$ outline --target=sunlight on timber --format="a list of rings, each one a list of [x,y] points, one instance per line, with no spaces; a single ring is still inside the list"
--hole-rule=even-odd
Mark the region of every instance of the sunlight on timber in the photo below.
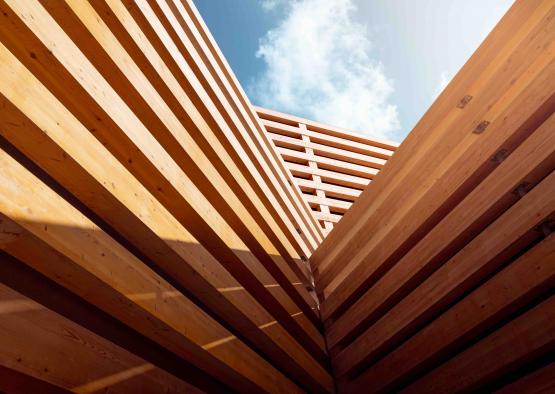
[[[236,286],[238,287],[229,287],[217,288],[218,291],[222,293],[226,292],[230,292],[237,291],[245,290],[245,288],[240,286]],[[271,288],[282,287],[278,284],[267,284],[269,285],[264,285],[265,288]],[[302,285],[302,283],[300,282],[293,282],[292,285],[295,286]]]
[[[184,297],[179,291],[175,290],[175,291],[154,292],[129,294],[125,296],[133,301],[143,301],[155,299],[164,299],[180,297]]]
[[[73,391],[77,393],[82,394],[92,393],[102,389],[113,385],[149,371],[154,369],[156,367],[153,365],[148,363],[116,373],[87,383],[77,387],[72,388],[72,392]]]
[[[224,344],[229,342],[235,339],[238,339],[234,336],[230,336],[214,341],[202,346],[203,350],[208,350]],[[276,320],[274,320],[267,323],[258,326],[259,329],[265,329],[278,323]],[[299,316],[300,315],[304,313],[302,312],[298,312],[291,315],[293,317]]]

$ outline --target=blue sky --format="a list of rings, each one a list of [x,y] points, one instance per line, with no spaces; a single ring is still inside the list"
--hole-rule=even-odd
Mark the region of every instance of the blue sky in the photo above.
[[[442,89],[462,66],[512,4],[512,0],[194,0],[196,5],[250,99],[254,104],[347,128],[378,138],[400,141],[408,134]]]

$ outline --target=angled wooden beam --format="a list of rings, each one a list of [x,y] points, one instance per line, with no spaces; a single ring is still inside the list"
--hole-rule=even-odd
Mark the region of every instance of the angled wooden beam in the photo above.
[[[325,355],[316,342],[291,315],[294,311],[289,312],[286,307],[287,297],[277,299],[265,286],[261,271],[252,271],[252,267],[261,262],[249,253],[242,253],[248,250],[241,238],[215,210],[196,186],[194,181],[185,174],[144,125],[112,88],[84,58],[71,41],[54,23],[42,24],[49,18],[42,14],[34,19],[25,19],[47,43],[56,41],[57,48],[63,47],[64,51],[58,51],[55,47],[52,54],[68,68],[65,72],[78,77],[79,84],[72,86],[71,79],[67,80],[63,91],[59,94],[64,101],[88,128],[95,130],[95,136],[103,141],[116,156],[181,223],[188,228],[199,241],[220,261],[227,263],[227,267],[241,284],[260,299],[270,313],[293,335],[300,339],[299,343],[315,356],[321,363],[325,363]],[[24,12],[41,13],[39,8],[30,8]],[[47,36],[42,32],[42,28],[50,30]],[[279,294],[283,289],[277,288],[274,294]],[[66,95],[71,88],[75,94]],[[54,79],[60,78],[57,73]]]
[[[374,209],[368,209],[359,223],[365,226],[354,242],[364,246],[360,248],[344,248],[345,244],[338,246],[340,254],[329,254],[334,263],[320,265],[317,270],[327,273],[327,281],[319,282],[319,291],[330,295],[322,305],[324,319],[340,315],[349,301],[369,287],[376,277],[371,274],[377,265],[383,266],[384,272],[406,253],[496,167],[503,158],[497,155],[508,155],[550,115],[555,107],[554,86],[550,77],[553,71],[552,55],[548,50],[535,57],[523,49],[536,49],[537,42],[525,40],[521,49],[514,56],[520,56],[525,65],[515,66],[514,74],[496,74],[492,84],[501,83],[509,86],[507,92],[497,99],[497,104],[488,108],[479,104],[489,97],[474,98],[471,103],[477,103],[481,111],[480,118],[492,119],[487,133],[474,134],[475,122],[457,126],[461,139],[461,145],[447,156],[440,151],[433,155],[443,157],[445,162],[434,170],[427,168],[434,161],[422,156],[422,166],[408,167],[425,174],[434,181],[424,182],[415,188],[397,184],[402,178],[399,173],[386,189],[390,190],[396,183],[399,189],[390,195],[386,205],[388,209],[377,209],[374,205],[384,203],[384,192],[372,202]],[[330,282],[339,270],[343,270],[349,278],[337,286],[337,281],[330,287]],[[552,37],[531,32],[533,38],[547,45],[555,45]],[[370,184],[366,191],[370,193],[376,180],[388,178],[383,174]],[[545,16],[551,8],[542,14],[544,24],[552,23],[552,19]],[[541,23],[533,26],[544,33]],[[370,234],[374,235],[368,243],[363,240]],[[370,215],[379,215],[372,220],[364,219]],[[364,261],[373,261],[371,265],[363,264]],[[346,215],[351,215],[357,204]],[[510,65],[521,63],[515,60]]]
[[[363,199],[355,206],[341,223],[319,248],[311,258],[312,267],[326,266],[341,257],[351,261],[356,251],[347,244],[352,242],[367,243],[365,236],[375,233],[368,228],[368,223],[375,223],[377,229],[382,225],[375,215],[378,207],[386,199],[393,207],[398,198],[406,202],[408,191],[414,188],[406,185],[425,185],[434,168],[438,167],[449,149],[475,128],[484,118],[484,109],[498,97],[511,82],[513,78],[509,75],[519,68],[520,61],[507,61],[518,46],[532,30],[541,31],[537,24],[549,14],[551,3],[547,2],[518,2],[507,13],[423,117],[396,152],[382,172],[376,184],[371,184]],[[530,52],[520,51],[529,61],[541,51],[542,44],[535,46]],[[503,84],[489,82],[496,76],[503,79]],[[498,72],[503,65],[507,65],[503,73]],[[425,159],[425,166],[415,165]],[[464,98],[466,105],[460,105]],[[463,122],[468,126],[462,127]],[[540,39],[541,34],[535,38]]]
[[[397,390],[405,382],[421,374],[438,360],[469,342],[535,299],[544,295],[555,283],[555,235],[552,234],[460,301],[394,351],[363,374],[351,386],[363,388],[368,392],[377,392],[381,390]]]
[[[536,358],[553,351],[555,347],[555,297],[552,296],[461,353],[438,368],[401,391],[403,393],[419,393],[424,391],[445,392],[468,390],[476,390],[495,379],[511,373]]]
[[[401,340],[404,334],[413,330],[439,311],[452,300],[461,296],[479,282],[484,276],[495,271],[502,264],[528,242],[530,237],[538,237],[538,234],[529,234],[540,224],[555,212],[555,194],[548,192],[555,187],[555,172],[553,172],[477,236],[469,244],[435,272],[415,290],[404,298],[339,354],[334,360],[334,372],[339,376],[350,373],[383,353],[385,348]],[[419,273],[415,270],[409,270],[415,276]],[[385,301],[388,294],[384,294]]]
[[[552,131],[555,126],[555,115],[553,115],[501,164],[430,232],[356,302],[350,307],[348,311],[328,328],[327,337],[330,348],[342,343],[348,343],[350,338],[362,332],[380,317],[389,306],[400,300],[419,284],[418,277],[423,277],[424,272],[432,272],[454,256],[465,247],[487,226],[520,198],[514,191],[521,185],[526,185],[526,191],[532,188],[555,169],[555,136]]]

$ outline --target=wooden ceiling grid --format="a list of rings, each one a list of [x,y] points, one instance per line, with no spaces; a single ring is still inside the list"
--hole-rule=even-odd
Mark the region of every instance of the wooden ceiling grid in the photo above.
[[[191,0],[0,0],[0,391],[10,393],[181,393],[186,392],[355,393],[550,392],[555,390],[555,31],[555,0],[518,0],[401,144],[370,139],[348,131],[251,105]]]

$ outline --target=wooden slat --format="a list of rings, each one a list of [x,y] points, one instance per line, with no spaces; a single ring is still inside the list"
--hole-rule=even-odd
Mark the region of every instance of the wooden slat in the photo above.
[[[409,377],[426,370],[426,365],[430,365],[444,354],[481,334],[513,312],[555,285],[555,234],[547,238],[447,311],[356,380],[353,386],[364,387],[367,392],[376,392],[382,390],[394,390]]]
[[[516,394],[525,392],[531,394],[549,393],[555,391],[555,361],[552,361],[551,363],[541,369],[537,370],[514,382],[507,385],[499,390],[495,391],[495,393],[502,394]]]
[[[494,271],[503,261],[501,257],[506,249],[518,245],[518,241],[555,211],[555,194],[549,192],[555,188],[555,171],[502,215],[463,249],[435,272],[413,292],[408,295],[383,317],[360,336],[334,359],[334,372],[339,375],[348,373],[375,356],[396,337],[398,341],[400,333],[408,331],[410,326],[421,324],[420,319],[431,315],[445,304],[463,294],[479,282],[482,277]],[[383,304],[391,297],[385,288],[389,287],[389,281],[385,278],[376,285],[376,290],[379,295],[378,304]],[[419,273],[416,268],[407,268],[408,276],[416,277]],[[400,277],[400,285],[406,282]],[[398,269],[404,268],[401,264]]]
[[[206,392],[229,392],[229,388],[215,379],[208,373],[199,369],[190,362],[182,359],[174,353],[141,334],[88,302],[72,293],[59,284],[34,270],[4,252],[0,251],[0,262],[1,282],[9,288],[17,288],[19,293],[38,303],[46,308],[105,339],[121,348],[187,382]],[[17,227],[5,222],[1,223],[4,241],[13,240],[17,235],[25,237],[25,233],[20,233]],[[71,364],[65,363],[64,367],[71,373]],[[42,351],[43,363],[48,360],[46,353]],[[43,375],[44,371],[39,371],[39,375]],[[48,252],[42,257],[48,257]],[[10,229],[10,233],[3,232]]]
[[[261,118],[280,123],[292,125],[303,124],[307,125],[308,129],[321,133],[363,143],[377,146],[392,151],[396,150],[399,145],[397,142],[388,141],[365,137],[365,133],[361,132],[355,132],[329,125],[325,125],[317,122],[268,109],[259,107],[255,107],[256,111]]]
[[[46,394],[64,394],[71,393],[71,391],[66,390],[30,376],[10,368],[5,367],[0,365],[0,391],[16,394],[26,394],[32,392],[38,392]]]
[[[475,111],[486,107],[491,101],[492,95],[501,94],[500,86],[488,88],[486,84],[492,76],[501,74],[497,72],[518,44],[545,15],[549,2],[518,2],[509,11],[471,58],[443,92],[409,135],[389,162],[377,184],[371,185],[365,197],[348,214],[346,220],[342,222],[320,247],[311,259],[311,265],[315,267],[334,261],[343,249],[347,255],[352,248],[346,248],[347,243],[372,232],[362,228],[377,209],[366,206],[371,203],[377,207],[385,197],[390,200],[400,193],[392,193],[396,186],[403,185],[408,191],[407,182],[416,185],[421,184],[448,153],[437,150],[444,145],[451,146],[460,139],[461,133],[467,134],[484,118]],[[463,129],[459,121],[471,118],[475,123],[470,125],[468,130]],[[429,165],[426,172],[415,164],[424,157]],[[490,96],[480,102],[486,104],[476,105],[476,98],[483,96],[485,92]],[[464,97],[470,98],[470,102],[459,109],[458,105]],[[508,66],[515,67],[517,62],[512,61]],[[371,221],[379,226],[379,220]],[[453,125],[458,126],[450,131]]]
[[[233,336],[176,290],[54,192],[25,170],[1,150],[2,183],[11,186],[0,193],[0,212],[12,221],[17,231],[9,231],[18,235],[2,246],[7,252],[95,305],[181,357],[193,362],[219,380],[232,387],[241,390],[263,387],[270,381],[285,389],[297,390],[295,386],[240,341],[234,340],[208,351],[203,348],[216,341]],[[243,354],[243,364],[234,364],[234,354]]]
[[[176,393],[183,392],[200,393],[201,391],[151,364],[131,354],[84,328],[60,316],[36,302],[0,284],[0,309],[2,316],[0,320],[0,363],[2,368],[8,368],[58,387],[76,392],[92,392],[109,388],[110,392],[119,393],[142,392],[159,392]],[[9,381],[0,378],[0,387]],[[67,367],[71,362],[71,370]]]
[[[178,124],[176,116],[180,115],[184,118],[188,115],[198,120],[198,115],[184,113],[175,107],[170,108],[161,104],[155,104],[161,100],[157,92],[166,92],[161,86],[157,91],[147,81],[146,77],[141,77],[141,71],[137,69],[127,77],[136,86],[120,84],[127,79],[118,77],[118,73],[132,68],[133,63],[122,49],[114,46],[115,37],[111,39],[106,33],[107,27],[99,23],[92,8],[74,7],[92,34],[96,37],[115,63],[120,63],[119,69],[108,67],[109,60],[103,57],[101,50],[91,46],[95,41],[87,40],[87,30],[79,31],[74,28],[79,25],[72,22],[71,10],[61,6],[57,2],[48,7],[51,13],[58,16],[58,20],[86,54],[92,52],[89,57],[101,71],[110,76],[108,81],[138,116],[145,126],[157,131],[154,136],[161,145],[183,169],[191,171],[187,173],[205,196],[213,196],[208,200],[221,214],[224,219],[234,228],[236,233],[250,248],[260,261],[265,261],[273,275],[277,276],[276,280],[296,299],[309,317],[312,312],[292,287],[287,284],[284,276],[271,260],[277,262],[288,253],[282,249],[280,255],[264,233],[271,233],[271,228],[263,232],[257,223],[263,223],[265,219],[255,220],[249,212],[259,212],[255,209],[248,210],[239,200],[247,201],[230,188],[230,180],[224,180],[225,173],[211,165],[216,160],[211,160],[208,166],[200,164],[204,157],[198,145],[191,139],[182,125]],[[199,126],[206,138],[210,138],[211,132],[204,122]],[[228,157],[220,145],[219,156],[222,160]],[[224,166],[233,170],[235,166],[230,158]],[[206,177],[194,172],[191,160]],[[142,94],[143,101],[138,95],[132,96],[135,89]],[[241,219],[230,214],[232,211],[242,215]],[[227,195],[226,204],[223,203],[221,195]],[[214,137],[211,141],[213,147],[218,145]],[[246,181],[242,179],[243,188],[247,188]],[[166,120],[164,125],[156,117]],[[239,174],[240,170],[235,170],[234,174]],[[214,193],[215,188],[221,193]],[[294,265],[291,256],[290,263]],[[249,195],[256,195],[253,191]],[[270,258],[270,254],[277,257]],[[144,105],[138,106],[141,101]],[[188,124],[192,128],[194,124]],[[179,148],[185,146],[185,150]],[[146,116],[152,112],[151,116]]]
[[[325,183],[317,183],[313,181],[297,178],[293,181],[302,189],[311,190],[320,189],[325,191],[327,196],[341,198],[352,201],[358,197],[361,193],[361,191],[349,188],[334,185]]]
[[[128,108],[122,100],[105,80],[83,60],[80,52],[76,51],[66,36],[55,28],[53,23],[42,26],[43,20],[49,20],[34,8],[27,11],[38,13],[35,19],[30,18],[26,20],[42,39],[56,41],[57,47],[65,50],[53,52],[73,75],[78,75],[81,86],[88,91],[97,102],[92,104],[86,96],[75,95],[70,98],[80,107],[80,116],[89,116],[88,128],[98,128],[97,135],[106,138],[105,142],[119,160],[155,194],[180,222],[200,232],[194,235],[203,245],[209,245],[209,251],[223,261],[237,261],[233,266],[234,274],[251,293],[256,294],[269,302],[267,306],[280,323],[284,321],[291,333],[298,338],[304,338],[299,342],[323,364],[324,353],[303,327],[290,315],[297,312],[287,306],[287,299],[270,293],[261,282],[269,280],[262,277],[262,271],[256,271],[251,267],[255,264],[261,263],[275,275],[280,274],[271,258],[260,255],[255,258],[251,254],[241,252],[248,249],[241,238],[251,236],[240,228],[239,222],[232,222],[230,226],[221,215],[226,216],[232,211],[223,210],[216,214],[213,206],[194,185],[199,185],[199,179],[195,178],[194,167],[190,167],[191,171],[186,175],[143,124],[155,126],[155,118],[142,118],[144,124],[134,115],[147,116],[149,113],[133,112],[137,107]],[[283,275],[278,281],[285,288],[293,289],[290,282]],[[305,309],[307,316],[314,314],[312,310],[301,302],[300,307]],[[151,89],[146,81],[141,91],[144,95]],[[256,254],[263,252],[251,243],[252,252]],[[95,120],[93,111],[102,114],[101,121]],[[42,28],[49,29],[49,36],[43,35]],[[135,152],[130,163],[128,152]],[[195,216],[199,219],[204,216],[201,221],[191,221]],[[279,287],[273,292],[284,292]],[[64,89],[69,89],[71,85],[67,83]],[[295,296],[297,289],[289,295]],[[159,111],[163,106],[153,108]],[[161,168],[167,169],[162,175]],[[187,205],[190,211],[183,210]],[[133,101],[135,107],[139,101]],[[101,67],[108,67],[106,63]],[[209,171],[216,172],[205,167]]]
[[[509,323],[419,380],[400,392],[407,393],[469,391],[475,390],[496,378],[512,372],[523,366],[534,358],[555,350],[555,297],[551,297]]]
[[[283,200],[282,204],[287,204],[290,200],[297,210],[292,211],[286,210],[286,214],[292,216],[301,227],[305,222],[311,231],[315,231],[315,235],[318,241],[322,240],[323,234],[309,212],[308,206],[304,204],[300,192],[291,184],[291,179],[286,176],[286,172],[265,131],[237,80],[226,61],[191,0],[180,2],[174,1],[175,6],[180,10],[182,15],[186,14],[190,17],[193,35],[199,38],[198,43],[205,43],[208,52],[217,64],[224,81],[228,81],[228,90],[239,107],[243,107],[244,111],[254,126],[254,129],[247,129],[255,143],[264,154],[262,155],[269,164],[270,169],[286,193],[280,195]]]
[[[409,286],[416,287],[415,281],[421,271],[431,272],[464,247],[490,222],[519,198],[514,192],[519,185],[526,185],[524,192],[535,185],[541,179],[555,169],[555,136],[552,131],[555,126],[555,115],[552,115],[546,122],[474,190],[387,273],[383,277],[379,282],[355,303],[327,331],[328,342],[332,348],[356,331],[360,332],[369,323],[376,320],[386,304],[399,299],[409,290]]]
[[[352,203],[340,200],[329,198],[323,198],[316,196],[306,194],[304,197],[308,202],[317,205],[326,205],[331,208],[332,208],[341,212],[345,212],[351,207]]]
[[[367,186],[370,180],[350,175],[343,174],[332,171],[317,168],[313,168],[293,163],[286,163],[286,167],[290,170],[293,175],[305,174],[314,175],[318,175],[324,182],[328,182],[348,187],[362,189]]]
[[[313,213],[318,220],[324,221],[328,221],[336,223],[340,221],[342,217],[342,215],[340,215],[328,213],[319,212],[315,211]]]
[[[172,39],[171,47],[167,45],[167,38],[165,46],[174,54],[176,48],[181,52],[190,56],[194,62],[190,62],[192,71],[206,90],[207,96],[203,97],[201,89],[195,89],[195,93],[199,96],[197,107],[202,112],[203,118],[207,123],[214,122],[211,126],[217,133],[220,129],[224,132],[213,140],[206,138],[206,133],[202,133],[208,144],[203,148],[207,151],[214,150],[219,141],[231,142],[228,151],[233,157],[232,163],[239,163],[245,162],[246,166],[241,171],[250,182],[237,182],[245,187],[265,186],[265,181],[261,175],[271,174],[267,165],[255,167],[247,158],[251,158],[254,162],[257,158],[268,157],[270,153],[261,155],[257,148],[252,144],[253,140],[247,135],[244,127],[255,128],[252,124],[247,123],[237,107],[232,105],[234,100],[232,95],[226,94],[225,78],[218,74],[218,68],[207,54],[208,49],[202,46],[203,40],[189,41],[195,29],[190,29],[187,23],[189,19],[186,11],[177,7],[179,3],[165,2],[150,2],[149,7],[145,4],[139,6],[144,14],[151,22],[156,16]],[[270,207],[279,205],[267,188],[258,192],[263,197],[270,198]],[[220,154],[215,151],[212,157],[216,163],[221,159]],[[221,167],[219,171],[223,173],[234,168]],[[285,211],[280,211],[277,216],[285,217]],[[234,134],[232,130],[243,131],[240,135]],[[275,180],[270,176],[268,182],[275,184]],[[246,200],[252,199],[248,192]],[[156,29],[156,24],[150,24]],[[174,60],[179,58],[174,55]],[[239,121],[241,116],[243,122]],[[168,60],[167,64],[172,64]],[[243,141],[241,145],[239,139]]]
[[[273,111],[260,109],[258,113],[268,134],[273,141],[276,149],[286,161],[285,165],[295,178],[314,182],[313,194],[321,201],[326,198],[326,190],[317,186],[322,182],[353,189],[355,192],[365,187],[374,177],[392,154],[396,147],[368,138],[359,137],[354,138],[352,133],[342,133],[339,129],[329,126],[329,130],[324,130],[322,125],[315,126],[310,120],[304,123],[302,119],[290,115],[273,113]],[[308,193],[304,193],[305,199],[313,209],[313,216],[321,223],[326,234],[332,230],[335,224],[339,222],[346,209],[335,209],[332,214],[329,204],[317,204],[315,199],[310,198]],[[357,164],[363,158],[367,159],[366,165]],[[329,196],[343,198],[346,196],[338,194]],[[303,192],[307,191],[307,187],[300,187]],[[368,161],[373,163],[368,167]]]
[[[316,162],[320,168],[365,178],[371,179],[379,172],[376,169],[351,163],[344,161],[332,159],[326,157],[315,155],[309,155],[303,152],[300,152],[286,148],[276,147],[276,149],[282,156],[285,160],[303,163],[310,161]]]
[[[223,302],[221,294],[216,288],[239,286],[211,255],[145,190],[90,136],[85,128],[55,104],[55,99],[47,94],[45,101],[32,102],[32,98],[38,95],[38,91],[29,90],[27,96],[29,108],[42,107],[46,113],[33,111],[34,117],[41,127],[37,127],[15,109],[8,101],[4,103],[6,117],[2,133],[87,204],[122,233],[156,263],[164,276],[178,281],[186,290],[198,295],[211,311],[230,324],[256,348],[283,368],[288,369],[297,376],[303,369],[296,366],[296,371],[288,367],[293,362],[283,351],[270,341],[277,339],[283,348],[293,352],[296,358],[303,358],[302,352],[292,350],[297,347],[278,324],[265,334],[256,328],[273,320],[271,316],[248,295],[238,297],[227,293],[223,296],[229,302]],[[49,138],[54,138],[50,143],[43,134],[42,129],[50,129]],[[101,186],[113,183],[112,194]],[[104,171],[102,166],[109,164],[111,168],[110,174]],[[105,157],[100,167],[96,158]],[[156,234],[151,233],[145,226],[150,227]],[[65,151],[57,147],[56,143],[63,147]],[[60,161],[65,162],[63,166],[58,165]],[[65,125],[61,129],[56,124]],[[79,149],[84,144],[85,150]],[[149,215],[140,214],[148,211]],[[22,127],[27,131],[23,134]],[[80,163],[75,163],[70,157]],[[130,199],[129,194],[135,197]]]
[[[269,132],[267,133],[277,146],[292,148],[294,149],[309,148],[313,149],[315,154],[336,159],[347,161],[357,164],[366,165],[372,167],[375,162],[376,164],[375,158],[382,159],[389,159],[390,155],[375,153],[375,156],[371,156],[363,154],[352,152],[337,148],[321,144],[310,142],[304,142],[300,139],[293,138]]]
[[[435,182],[425,182],[415,189],[404,185],[398,185],[399,189],[387,199],[387,209],[367,208],[362,220],[365,227],[357,229],[361,238],[374,234],[370,243],[358,238],[357,243],[362,242],[363,248],[346,248],[332,265],[334,270],[342,269],[349,262],[349,279],[344,281],[323,304],[323,314],[326,319],[335,314],[356,291],[360,291],[371,282],[369,271],[373,270],[361,262],[365,260],[386,262],[386,266],[392,264],[439,222],[446,213],[469,193],[498,163],[490,159],[500,152],[507,155],[551,113],[554,105],[553,93],[554,89],[551,76],[553,69],[552,54],[549,50],[536,57],[523,56],[528,64],[517,66],[517,77],[513,83],[501,74],[494,76],[509,87],[507,92],[499,98],[499,102],[488,110],[480,107],[484,113],[479,117],[492,119],[487,132],[474,134],[476,121],[457,129],[460,133],[465,132],[465,137],[461,136],[461,145],[445,157],[440,151],[433,154],[445,158],[445,162],[428,175]],[[534,38],[553,46],[553,38],[548,34],[534,34]],[[427,173],[431,160],[423,156],[421,173]],[[383,192],[372,204],[381,204],[385,196]],[[536,48],[534,43],[526,41],[523,46]],[[544,32],[553,30],[542,30],[543,24],[538,24],[537,29]],[[552,19],[545,17],[544,24],[552,23]],[[330,269],[330,264],[318,268],[323,270]],[[471,103],[484,102],[475,97]],[[546,7],[542,17],[552,8]],[[366,191],[373,190],[373,181]],[[366,218],[373,215],[379,215],[371,220]],[[346,215],[351,215],[357,204]],[[382,174],[377,180],[387,178]],[[370,231],[375,226],[379,232]],[[388,242],[380,243],[387,236]],[[375,247],[379,244],[386,247]]]
[[[268,120],[262,120],[263,124],[269,132],[298,137],[299,136],[306,136],[310,137],[311,141],[320,144],[342,149],[348,151],[359,153],[372,156],[381,155],[391,156],[393,151],[375,147],[370,139],[367,143],[362,143],[343,138],[337,137],[315,132],[305,128],[303,129],[281,124],[281,123]]]
[[[9,391],[218,392],[439,392],[543,389],[552,383],[546,378],[555,348],[553,323],[555,176],[555,5],[552,0],[517,1],[400,146],[298,117],[252,106],[191,0],[0,1],[0,276],[0,374],[19,383],[0,387]]]
[[[295,349],[288,342],[286,334],[276,325],[265,331],[270,337],[265,337],[264,333],[256,329],[257,325],[263,325],[273,320],[248,294],[239,297],[227,292],[222,294],[210,284],[218,288],[236,287],[238,285],[201,246],[191,237],[187,239],[187,232],[168,217],[159,221],[171,223],[164,227],[158,225],[154,218],[163,219],[164,215],[155,213],[163,210],[153,202],[151,197],[131,182],[118,190],[134,191],[138,198],[134,203],[151,202],[142,209],[151,209],[151,220],[147,219],[144,224],[132,215],[122,215],[126,210],[115,210],[106,206],[106,202],[115,199],[92,181],[84,182],[91,177],[68,159],[68,154],[53,147],[49,149],[40,129],[31,127],[26,118],[9,115],[9,103],[4,103],[6,127],[2,130],[5,135],[29,148],[40,147],[38,150],[26,149],[37,162],[42,164],[44,169],[50,170],[56,177],[99,212],[132,240],[136,242],[137,247],[159,264],[160,274],[185,286],[185,290],[201,295],[204,304],[210,306],[211,312],[217,314],[236,328],[240,334],[245,335],[248,330],[247,339],[253,341],[251,345],[264,352],[280,365],[280,358],[286,355],[270,342],[272,337],[285,349]],[[154,231],[161,231],[172,238],[172,242],[157,240],[155,233],[151,235],[145,230],[145,224],[150,225]],[[92,159],[104,153],[96,148],[95,141],[89,141],[86,151]],[[112,182],[116,185],[126,184],[117,175],[118,165],[114,165],[109,175]],[[76,148],[79,144],[66,136],[59,141]],[[80,128],[66,119],[65,123],[75,131]],[[88,141],[85,136],[77,137],[79,142]],[[282,366],[293,361],[286,356]],[[128,199],[127,207],[133,210],[134,206]],[[28,139],[35,133],[36,141]],[[112,207],[117,207],[119,203],[116,199]],[[59,161],[65,162],[63,166],[58,166]],[[56,135],[51,127],[51,136]],[[210,262],[210,271],[205,265]],[[304,357],[297,352],[296,357]],[[249,318],[254,322],[247,324]],[[96,197],[91,199],[86,196]]]

